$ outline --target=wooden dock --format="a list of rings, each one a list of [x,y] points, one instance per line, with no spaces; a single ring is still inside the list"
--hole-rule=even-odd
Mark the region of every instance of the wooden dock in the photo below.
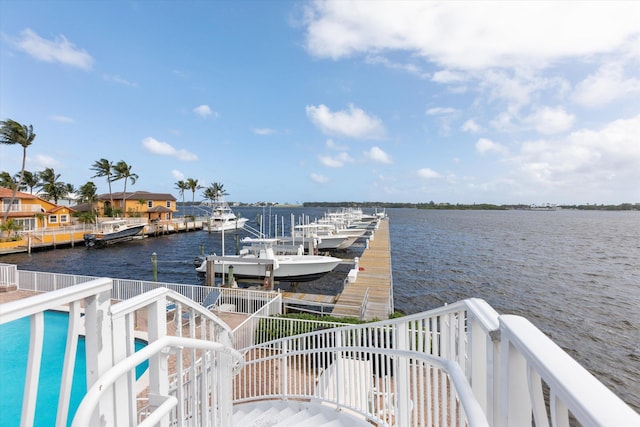
[[[389,222],[387,218],[379,221],[378,228],[370,239],[368,245],[359,261],[357,279],[351,283],[347,282],[342,292],[338,297],[333,313],[339,315],[360,317],[360,307],[364,306],[363,320],[387,319],[393,311],[392,275],[389,230]]]

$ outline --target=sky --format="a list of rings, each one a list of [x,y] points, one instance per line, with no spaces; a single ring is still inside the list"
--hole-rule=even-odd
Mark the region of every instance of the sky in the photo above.
[[[181,200],[175,182],[192,178],[204,187],[221,182],[231,201],[285,203],[347,201],[525,204],[640,203],[640,2],[596,1],[446,1],[119,1],[57,1],[1,0],[0,5],[0,117],[32,126],[37,138],[27,150],[26,170],[37,172],[51,166],[63,181],[78,187],[93,180],[101,194],[108,192],[107,181],[90,169],[97,160],[125,161],[139,178],[128,190],[170,193]],[[22,147],[0,144],[0,171],[20,172]],[[202,201],[202,190],[184,196]],[[123,181],[116,181],[112,191],[123,191]]]

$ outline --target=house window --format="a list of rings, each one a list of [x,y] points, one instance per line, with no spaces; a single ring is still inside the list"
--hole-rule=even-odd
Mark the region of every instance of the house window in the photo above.
[[[169,199],[166,203],[166,207],[169,208],[171,208],[171,202]]]
[[[60,217],[60,221],[61,223],[65,223],[69,222],[68,215],[69,214],[61,214]]]
[[[58,221],[58,217],[55,215],[49,215],[48,223],[49,222],[51,224],[57,223]]]
[[[153,206],[153,201],[149,200],[147,203],[148,208],[152,208]]]
[[[165,214],[165,219],[168,220],[172,219],[170,218],[170,214],[168,213]]]

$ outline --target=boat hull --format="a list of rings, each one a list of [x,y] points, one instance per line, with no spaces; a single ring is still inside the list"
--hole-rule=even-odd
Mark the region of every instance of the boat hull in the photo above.
[[[307,255],[297,256],[278,255],[273,261],[272,259],[262,260],[258,258],[247,258],[239,256],[234,260],[228,260],[232,257],[225,257],[225,261],[214,261],[214,267],[215,275],[218,276],[229,274],[229,267],[233,267],[233,276],[238,279],[254,280],[261,281],[267,276],[267,271],[276,266],[273,270],[273,277],[275,281],[299,282],[306,282],[316,280],[324,276],[333,270],[342,260],[338,258],[322,256],[311,256]],[[206,261],[203,261],[200,266],[196,269],[199,273],[206,274]]]
[[[85,246],[89,247],[105,245],[133,239],[136,236],[141,234],[145,226],[144,224],[141,225],[129,227],[123,230],[107,233],[89,233],[84,235]]]
[[[205,230],[215,232],[230,231],[234,231],[242,229],[248,220],[247,218],[239,218],[237,219],[232,219],[222,220],[210,219],[208,226]]]

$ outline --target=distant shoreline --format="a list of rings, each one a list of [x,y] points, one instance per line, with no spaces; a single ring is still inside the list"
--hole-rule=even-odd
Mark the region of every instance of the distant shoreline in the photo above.
[[[556,205],[535,205],[513,204],[498,205],[485,203],[468,204],[436,203],[432,202],[426,203],[402,203],[380,202],[305,202],[301,204],[295,204],[285,203],[285,204],[266,202],[256,203],[248,203],[237,202],[229,204],[233,207],[271,207],[290,208],[294,207],[309,208],[313,207],[338,208],[342,207],[347,208],[409,208],[439,210],[537,210],[541,211],[558,210],[622,211],[640,211],[640,203],[625,203],[614,205],[597,204],[565,205],[560,204]],[[187,206],[191,206],[192,202],[186,202],[183,204],[179,202],[178,205]]]

